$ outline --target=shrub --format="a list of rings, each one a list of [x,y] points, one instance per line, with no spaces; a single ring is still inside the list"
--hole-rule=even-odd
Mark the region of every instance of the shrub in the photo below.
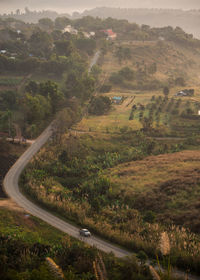
[[[91,114],[98,115],[102,115],[108,111],[111,107],[111,101],[109,97],[105,96],[101,96],[97,97],[94,97],[89,107],[89,113]]]
[[[123,67],[119,72],[120,75],[125,79],[131,81],[129,80],[133,80],[134,76],[134,71],[128,67]]]
[[[123,83],[123,78],[119,73],[115,72],[113,72],[110,77],[109,79],[111,83],[119,85],[122,85]]]
[[[111,91],[112,87],[112,85],[108,84],[103,84],[105,85],[101,86],[100,91],[102,93],[106,93]]]

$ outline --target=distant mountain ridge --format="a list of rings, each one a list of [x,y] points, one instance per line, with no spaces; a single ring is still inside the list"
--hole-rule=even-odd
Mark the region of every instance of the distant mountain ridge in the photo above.
[[[87,8],[91,9],[95,7],[100,7],[105,6],[110,7],[133,8],[163,8],[168,9],[166,8],[181,9],[200,9],[200,4],[199,0],[175,0],[177,1],[171,0],[166,1],[164,0],[113,0],[71,0],[42,0],[44,1],[36,0],[11,0],[9,1],[5,0],[1,0],[0,7],[1,10],[5,9],[12,9],[13,11],[18,8],[21,9],[26,6],[30,7],[31,9],[35,9],[39,10],[44,9],[53,9],[57,11],[61,9],[66,13],[68,8],[71,10],[82,10]]]
[[[4,18],[11,17],[27,22],[37,23],[39,19],[47,17],[53,20],[57,17],[61,16],[65,16],[71,19],[82,18],[80,17],[88,16],[104,18],[112,17],[118,19],[125,19],[130,22],[134,22],[141,25],[144,24],[149,25],[152,27],[159,27],[170,26],[174,27],[178,26],[188,33],[193,34],[195,38],[200,38],[200,28],[199,30],[200,22],[200,10],[189,10],[185,11],[180,9],[148,9],[122,8],[102,7],[98,7],[90,10],[85,10],[83,13],[75,12],[71,15],[67,13],[59,13],[55,11],[50,11],[46,10],[42,11],[32,11],[27,8],[25,10],[22,14],[19,10],[14,13],[12,13],[5,15],[0,15],[0,18]]]
[[[116,8],[101,7],[90,10],[87,10],[77,16],[77,12],[75,17],[79,17],[90,16],[103,18],[112,17],[118,19],[126,19],[130,22],[135,22],[139,24],[145,24],[149,25],[153,27],[159,27],[170,26],[174,27],[178,26],[188,33],[192,33],[195,37],[200,38],[200,28],[199,30],[200,22],[200,10],[188,10],[188,11],[168,9],[134,9]]]

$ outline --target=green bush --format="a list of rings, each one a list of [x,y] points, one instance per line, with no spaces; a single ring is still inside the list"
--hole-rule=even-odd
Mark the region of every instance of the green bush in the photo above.
[[[101,86],[100,91],[102,93],[107,93],[111,91],[112,87],[112,85],[108,84],[103,84],[105,85]]]

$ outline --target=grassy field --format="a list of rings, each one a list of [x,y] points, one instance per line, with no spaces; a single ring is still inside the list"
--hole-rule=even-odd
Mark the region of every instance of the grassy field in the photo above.
[[[164,95],[160,92],[145,92],[124,94],[120,92],[112,92],[103,95],[111,98],[115,96],[123,96],[125,99],[121,105],[113,104],[112,109],[105,115],[99,116],[89,115],[85,117],[77,124],[72,129],[88,132],[115,133],[122,133],[130,130],[135,131],[140,130],[143,126],[139,116],[142,111],[142,117],[148,118],[151,116],[153,123],[153,127],[160,129],[162,127],[163,132],[161,133],[178,137],[189,137],[199,134],[199,123],[198,112],[200,108],[199,97],[198,93],[193,97],[174,97],[174,93],[178,91],[177,88],[172,91],[167,100],[164,99]],[[134,115],[132,120],[128,119],[130,118],[133,104],[137,106],[136,110],[133,111]],[[144,105],[144,109],[140,109],[140,104]],[[152,96],[156,99],[152,101]],[[152,115],[150,114],[152,109]]]
[[[127,127],[132,130],[137,130],[141,128],[141,124],[138,121],[128,122],[129,117],[131,110],[131,104],[127,106],[132,99],[132,95],[131,97],[126,97],[128,98],[124,101],[122,105],[113,105],[111,110],[110,111],[107,115],[99,116],[92,116],[84,117],[74,128],[78,130],[88,131],[93,132],[116,133],[119,133],[122,128],[122,131],[124,127]]]
[[[32,243],[37,242],[45,244],[58,244],[64,238],[65,234],[48,225],[40,220],[32,216],[28,215],[22,209],[10,208],[3,207],[0,200],[0,214],[1,218],[0,221],[0,233],[6,235],[8,234],[14,238],[23,240],[27,242]]]
[[[200,202],[199,204],[200,186],[200,151],[184,151],[179,153],[154,156],[148,157],[141,161],[135,161],[119,165],[116,167],[105,172],[113,184],[117,186],[117,192],[123,191],[124,197],[128,197],[132,207],[142,211],[152,210],[156,212],[159,221],[172,222],[189,227],[193,230],[199,232],[200,225],[199,222],[200,218],[199,213]]]
[[[152,92],[124,92],[126,93],[114,91],[103,95],[111,98],[115,96],[121,96],[125,98],[124,102],[119,105],[113,103],[112,108],[107,115],[99,116],[88,116],[83,118],[80,123],[73,127],[78,130],[98,132],[113,133],[120,132],[120,130],[126,127],[132,130],[138,130],[142,128],[141,123],[137,120],[129,121],[129,118],[132,106],[139,103],[144,104],[144,105],[150,102],[152,95],[156,93]],[[162,94],[159,91],[158,94]],[[133,97],[135,99],[132,101]]]

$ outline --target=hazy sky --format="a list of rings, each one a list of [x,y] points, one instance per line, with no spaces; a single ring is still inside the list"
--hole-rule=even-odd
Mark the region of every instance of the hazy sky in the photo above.
[[[0,0],[0,13],[11,11],[15,11],[17,8],[22,9],[26,6],[32,9],[38,10],[45,9],[57,10],[59,12],[71,12],[76,10],[81,11],[85,9],[92,8],[99,6],[121,7],[132,8],[163,8],[196,9],[200,9],[200,0],[142,0]]]

